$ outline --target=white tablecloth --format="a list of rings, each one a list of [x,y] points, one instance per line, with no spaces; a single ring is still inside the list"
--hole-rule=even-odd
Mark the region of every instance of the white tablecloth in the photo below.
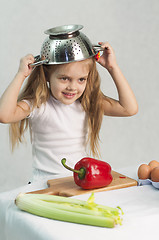
[[[15,190],[3,193],[0,194],[0,240],[65,240],[89,240],[87,239],[96,240],[102,239],[117,240],[115,239],[124,240],[132,239],[139,240],[143,239],[145,240],[156,239],[159,227],[159,190],[154,188],[152,185],[138,186],[103,192],[95,193],[95,201],[96,203],[114,207],[119,206],[123,209],[124,213],[122,226],[117,226],[111,229],[84,225],[57,221],[36,216],[19,210],[14,203],[14,200],[20,192],[27,192],[45,188],[47,179],[46,179],[38,183],[24,186]],[[131,177],[136,177],[136,168],[123,169],[119,172]],[[79,199],[88,200],[89,194],[86,194],[75,197]]]

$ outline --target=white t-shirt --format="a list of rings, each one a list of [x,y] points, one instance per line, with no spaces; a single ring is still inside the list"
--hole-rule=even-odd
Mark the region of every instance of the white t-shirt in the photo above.
[[[67,162],[65,163],[71,167],[82,158],[87,156],[86,151],[87,124],[87,119],[86,114],[78,100],[73,103],[69,105],[65,105],[51,96],[50,96],[49,100],[39,108],[34,109],[29,116],[29,123],[31,136],[33,159],[33,167],[38,169],[52,173],[57,174],[68,171],[68,170],[63,167],[61,163],[61,158],[66,158]]]

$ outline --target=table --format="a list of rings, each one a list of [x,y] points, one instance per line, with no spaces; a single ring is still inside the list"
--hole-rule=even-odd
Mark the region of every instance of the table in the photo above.
[[[33,215],[19,210],[14,203],[14,200],[20,192],[27,192],[45,188],[48,179],[43,179],[42,181],[28,185],[0,194],[0,240],[36,240],[34,239],[43,240],[70,240],[74,239],[79,240],[85,240],[89,239],[93,240],[106,239],[113,240],[117,239],[121,240],[142,239],[147,240],[152,239],[156,239],[157,233],[159,232],[158,228],[159,222],[159,190],[154,188],[152,185],[137,186],[115,190],[95,193],[95,203],[102,204],[113,207],[120,206],[124,212],[123,219],[123,226],[117,226],[113,229],[90,226],[53,220]],[[136,178],[136,167],[130,167],[119,170],[114,170],[131,177]],[[87,200],[90,195],[88,194],[77,196],[75,198]]]

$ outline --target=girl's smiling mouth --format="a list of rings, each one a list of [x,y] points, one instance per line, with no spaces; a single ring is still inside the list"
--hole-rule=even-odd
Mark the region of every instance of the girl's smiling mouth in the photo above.
[[[66,98],[71,99],[77,94],[75,93],[62,92],[62,93]]]

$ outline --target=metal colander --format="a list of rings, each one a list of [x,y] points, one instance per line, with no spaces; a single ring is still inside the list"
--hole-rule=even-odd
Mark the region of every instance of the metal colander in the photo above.
[[[77,61],[79,61],[95,56],[98,52],[104,50],[98,45],[92,45],[90,41],[86,35],[79,31],[84,27],[81,25],[64,25],[47,30],[43,33],[49,35],[44,41],[42,46],[40,55],[35,57],[35,62],[31,65],[34,66],[44,64],[48,65],[53,64],[62,64]]]

